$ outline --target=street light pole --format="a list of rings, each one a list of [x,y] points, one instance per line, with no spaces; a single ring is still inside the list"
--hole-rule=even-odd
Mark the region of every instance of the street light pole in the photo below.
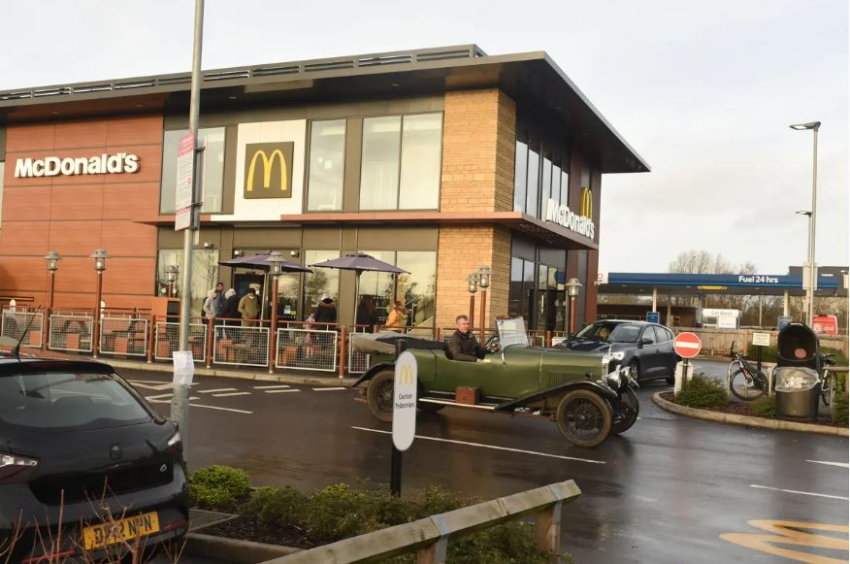
[[[95,306],[92,337],[92,349],[94,358],[98,357],[101,326],[101,321],[102,283],[103,273],[105,269],[105,262],[108,257],[108,253],[102,249],[97,249],[94,254],[89,257],[95,259],[95,268],[97,276],[96,289],[96,302]]]
[[[477,276],[473,272],[468,278],[468,290],[470,294],[469,316],[469,320],[472,328],[474,324],[475,306],[475,295],[477,291]]]
[[[575,331],[575,322],[576,318],[575,311],[575,300],[579,293],[582,285],[577,278],[572,278],[565,284],[567,293],[570,299],[570,317],[568,334],[573,334]]]
[[[490,285],[490,278],[493,272],[489,267],[481,267],[477,273],[478,277],[478,284],[481,290],[481,295],[480,328],[479,327],[481,341],[483,344],[486,340],[486,305],[487,289]]]
[[[269,351],[269,374],[273,373],[278,345],[277,340],[278,302],[279,283],[278,279],[282,272],[282,266],[285,260],[282,254],[278,251],[272,251],[266,260],[270,265],[272,277],[272,301],[270,325],[271,335]]]
[[[189,131],[193,141],[192,164],[193,173],[192,178],[191,219],[190,229],[184,229],[183,264],[180,298],[179,351],[189,351],[189,333],[191,312],[193,263],[193,237],[199,226],[200,210],[198,209],[199,191],[198,157],[199,147],[198,137],[200,93],[204,0],[196,0],[195,5],[193,57],[190,91]],[[171,418],[177,422],[183,445],[184,455],[188,460],[189,410],[189,385],[178,385],[175,381],[171,406]]]
[[[50,251],[44,258],[48,261],[49,281],[48,303],[44,326],[45,328],[42,344],[42,348],[46,348],[49,344],[50,332],[50,318],[53,313],[54,306],[55,274],[58,269],[58,261],[62,260],[61,256],[56,251]]]
[[[807,322],[810,328],[813,326],[814,307],[814,301],[816,286],[817,274],[815,252],[816,218],[817,214],[817,165],[818,133],[822,122],[817,121],[800,124],[796,124],[789,126],[795,130],[813,130],[813,170],[812,193],[812,206],[809,216],[810,220],[809,227],[808,271],[807,306]]]

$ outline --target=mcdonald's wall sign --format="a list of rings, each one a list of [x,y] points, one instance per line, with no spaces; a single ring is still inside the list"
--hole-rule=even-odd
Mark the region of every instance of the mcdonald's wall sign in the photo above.
[[[567,205],[560,205],[558,201],[552,199],[548,199],[546,211],[545,220],[555,223],[591,239],[595,237],[595,225],[593,221],[593,196],[592,191],[585,187],[581,189],[580,214],[575,214]]]
[[[292,175],[294,142],[275,142],[267,143],[246,144],[245,152],[245,166],[244,199],[290,198],[292,195]]]

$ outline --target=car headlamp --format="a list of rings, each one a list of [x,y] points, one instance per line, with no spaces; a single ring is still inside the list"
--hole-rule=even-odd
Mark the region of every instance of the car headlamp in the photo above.
[[[167,445],[168,447],[172,447],[177,444],[181,442],[180,432],[177,432],[168,440]]]
[[[625,351],[619,351],[611,353],[611,357],[615,360],[623,360],[625,355]]]

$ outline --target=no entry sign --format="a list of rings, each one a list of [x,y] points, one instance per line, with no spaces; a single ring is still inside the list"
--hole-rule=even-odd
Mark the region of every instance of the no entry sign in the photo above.
[[[674,340],[674,350],[679,356],[685,359],[694,357],[698,355],[701,349],[701,342],[699,338],[696,334],[689,332],[678,334]]]

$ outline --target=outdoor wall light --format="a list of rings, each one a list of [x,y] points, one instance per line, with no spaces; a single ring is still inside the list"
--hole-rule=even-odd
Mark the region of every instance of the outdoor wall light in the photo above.
[[[101,249],[97,249],[94,254],[89,257],[95,259],[95,270],[98,272],[103,272],[106,267],[106,259],[110,257],[105,250]]]
[[[299,257],[300,255],[300,251],[298,250],[291,250],[290,252],[290,256],[294,258],[295,257]]]
[[[582,285],[576,278],[572,278],[565,284],[568,296],[572,298],[577,297],[579,294],[580,289]]]
[[[206,249],[210,249],[214,247],[214,244],[211,242],[205,242],[204,241],[203,246]]]
[[[272,251],[269,255],[264,261],[270,263],[271,267],[271,273],[274,275],[280,275],[283,270],[283,264],[286,262],[282,254],[278,251]]]
[[[169,265],[165,267],[166,278],[169,283],[174,283],[177,279],[179,271],[179,267],[176,265]]]
[[[493,271],[488,267],[481,267],[478,272],[478,282],[479,286],[483,289],[487,289],[490,284],[490,278],[493,274]]]
[[[471,294],[475,294],[477,291],[477,274],[471,274],[468,278],[468,290]]]
[[[58,261],[62,260],[61,256],[55,251],[51,251],[44,257],[48,262],[48,269],[51,273],[58,270]]]
[[[797,210],[795,213],[798,215],[811,216],[812,214],[812,212],[807,210]]]
[[[233,255],[237,258],[242,256],[243,252],[242,251],[237,249],[233,251]]]

